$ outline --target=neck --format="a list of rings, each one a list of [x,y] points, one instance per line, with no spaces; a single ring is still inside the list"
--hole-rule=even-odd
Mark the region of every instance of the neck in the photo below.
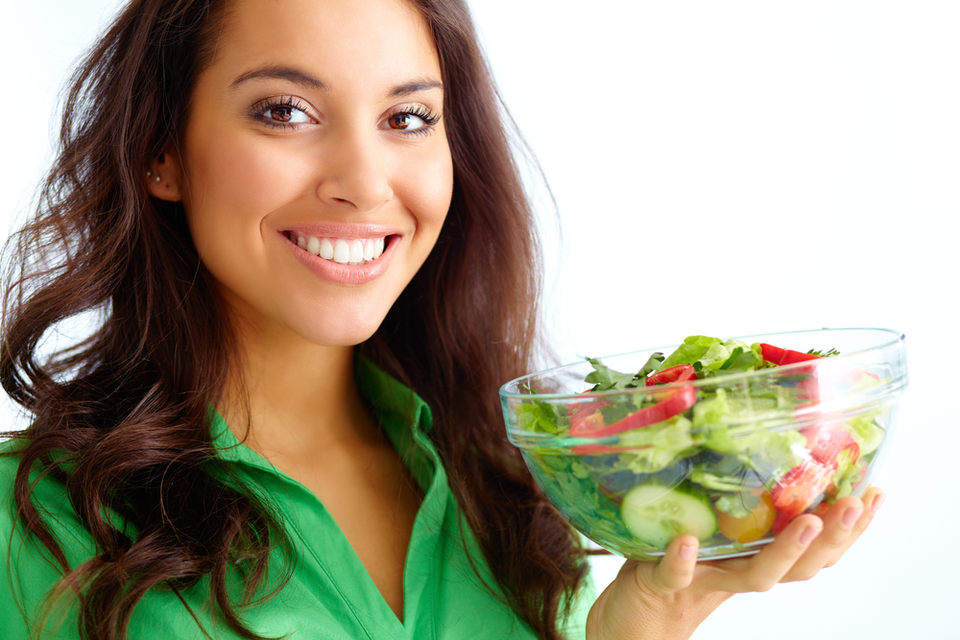
[[[266,457],[284,456],[291,457],[307,452],[333,448],[368,439],[375,426],[370,419],[355,383],[353,346],[334,347],[315,345],[287,332],[277,335],[268,335],[264,332],[248,331],[241,335],[242,357],[240,372],[218,409],[239,439]]]

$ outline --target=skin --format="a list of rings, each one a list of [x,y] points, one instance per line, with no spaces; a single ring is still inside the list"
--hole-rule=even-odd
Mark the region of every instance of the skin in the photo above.
[[[774,540],[754,556],[711,562],[696,562],[698,542],[694,536],[680,536],[671,543],[660,563],[625,562],[617,577],[599,597],[589,613],[587,624],[587,638],[591,640],[684,640],[690,637],[702,621],[720,605],[736,593],[767,591],[779,583],[810,579],[822,569],[834,565],[865,530],[886,498],[878,488],[869,488],[861,498],[850,497],[838,500],[822,518],[812,514],[801,515],[793,520]]]
[[[422,496],[360,397],[353,378],[353,346],[369,338],[433,248],[449,207],[454,176],[443,120],[428,124],[444,107],[438,56],[421,15],[399,0],[234,0],[220,36],[214,60],[199,76],[182,140],[150,164],[145,185],[154,197],[183,203],[197,250],[227,304],[240,336],[242,364],[219,409],[239,438],[317,495],[343,531],[392,611],[402,620],[404,564],[412,526]],[[808,579],[837,560],[869,524],[880,491],[870,490],[862,499],[842,499],[823,517],[802,515],[760,553],[749,558],[696,564],[697,540],[684,535],[673,542],[661,564],[628,562],[590,610],[587,631],[590,640],[687,638],[705,617],[735,592],[768,590],[777,582]],[[388,267],[375,278],[352,284],[325,277],[299,258],[287,234],[291,229],[336,229],[336,236],[369,235],[370,224],[386,230],[393,245]]]

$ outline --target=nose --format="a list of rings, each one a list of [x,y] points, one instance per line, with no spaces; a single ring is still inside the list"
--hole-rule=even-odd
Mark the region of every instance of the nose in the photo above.
[[[349,208],[358,213],[367,213],[377,210],[393,197],[388,160],[375,132],[356,131],[344,128],[328,138],[324,155],[321,164],[322,169],[316,194],[325,204],[341,208]]]

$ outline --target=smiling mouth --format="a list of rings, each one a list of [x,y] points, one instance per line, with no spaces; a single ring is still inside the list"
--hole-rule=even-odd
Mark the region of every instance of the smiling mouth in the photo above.
[[[355,238],[321,237],[303,234],[293,231],[285,231],[284,234],[289,241],[296,245],[302,250],[326,260],[344,265],[363,265],[374,261],[382,255],[391,236],[376,238]]]

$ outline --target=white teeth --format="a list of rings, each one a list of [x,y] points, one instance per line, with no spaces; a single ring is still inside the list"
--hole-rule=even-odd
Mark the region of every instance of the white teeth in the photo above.
[[[305,236],[296,234],[296,243],[299,248],[324,259],[347,265],[361,265],[376,259],[383,254],[385,247],[385,238],[363,240],[359,239],[325,238],[309,235]]]
[[[361,263],[364,259],[364,252],[363,243],[359,240],[354,240],[350,243],[349,254],[349,262],[354,263]]]
[[[325,238],[321,242],[319,255],[323,258],[328,260],[332,260],[334,256],[334,248],[332,243],[329,239]]]
[[[342,239],[338,239],[334,248],[333,260],[338,263],[343,264],[349,263],[350,259],[350,248],[346,241]]]

